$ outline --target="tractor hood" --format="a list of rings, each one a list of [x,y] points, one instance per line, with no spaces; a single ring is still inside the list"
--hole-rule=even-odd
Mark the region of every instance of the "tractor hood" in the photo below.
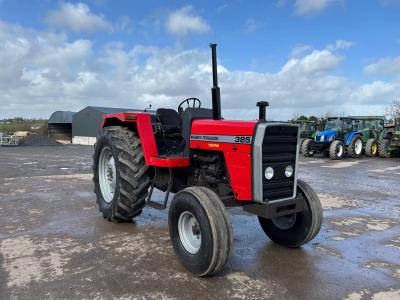
[[[392,143],[398,145],[400,145],[400,131],[397,131],[393,133]]]
[[[322,131],[315,133],[314,141],[315,140],[317,142],[329,142],[335,139],[336,139],[336,137],[337,131],[333,129],[330,130]]]

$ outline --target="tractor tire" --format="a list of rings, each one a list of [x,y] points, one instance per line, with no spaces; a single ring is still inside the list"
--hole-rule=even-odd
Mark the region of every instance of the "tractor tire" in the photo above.
[[[388,150],[389,147],[391,143],[391,140],[387,139],[382,139],[380,143],[379,144],[379,148],[378,153],[379,151],[379,156],[383,158],[389,158],[391,157],[391,153]]]
[[[205,276],[214,274],[220,271],[226,263],[230,255],[233,240],[231,224],[225,208],[220,198],[211,190],[205,187],[192,186],[185,189],[177,193],[174,197],[170,206],[168,219],[170,236],[173,247],[182,264],[192,273],[198,276]]]
[[[145,163],[140,141],[137,134],[124,127],[112,126],[102,129],[97,140],[93,157],[93,173],[94,191],[97,197],[97,202],[104,218],[114,222],[126,222],[139,215],[145,205],[145,201],[150,183],[150,179],[148,175],[148,167]]]
[[[311,145],[310,145],[313,140],[311,139],[304,139],[303,143],[301,145],[301,151],[305,157],[313,157],[314,155],[314,151],[311,151]]]
[[[355,135],[357,136],[354,136],[350,142],[350,143],[347,150],[348,155],[353,158],[356,159],[360,157],[361,157],[363,148],[362,145],[362,139],[359,135]]]
[[[376,157],[378,154],[378,144],[375,139],[368,139],[368,140],[365,146],[365,155],[369,157]]]
[[[301,180],[298,180],[298,193],[297,197],[302,197],[304,200],[304,210],[300,212],[285,216],[270,219],[266,219],[262,217],[258,217],[261,226],[265,234],[274,242],[287,247],[299,247],[313,239],[318,233],[322,225],[323,213],[320,201],[316,193],[308,184]]]
[[[331,142],[329,149],[329,158],[332,160],[340,160],[344,157],[345,151],[345,146],[343,142],[339,140],[333,140],[335,141]]]

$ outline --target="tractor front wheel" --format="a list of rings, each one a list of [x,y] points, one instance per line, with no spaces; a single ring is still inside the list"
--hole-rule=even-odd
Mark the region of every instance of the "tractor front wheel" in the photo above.
[[[140,140],[136,134],[127,128],[117,126],[113,126],[102,129],[95,145],[95,149],[93,157],[94,191],[97,197],[97,202],[100,210],[105,218],[111,221],[117,222],[130,221],[135,217],[140,214],[145,204],[145,200],[150,182],[147,170],[149,169],[144,160]]]
[[[388,150],[389,147],[391,143],[391,140],[387,139],[384,139],[380,142],[379,147],[379,156],[385,158],[389,158],[391,157],[391,153]]]
[[[345,147],[343,142],[339,140],[335,140],[330,144],[329,151],[329,155],[330,159],[335,160],[340,160],[344,157],[345,151]]]
[[[232,242],[232,230],[230,221],[225,208],[220,198],[210,189],[203,187],[188,187],[175,195],[170,206],[168,219],[170,236],[173,247],[182,264],[192,273],[198,276],[205,276],[214,274],[221,270],[227,262],[230,254]]]
[[[353,137],[348,147],[348,155],[353,158],[359,158],[362,154],[363,147],[362,142],[362,138],[358,135],[357,135]]]
[[[298,180],[298,184],[297,188],[298,192],[297,197],[300,197],[304,199],[304,207],[303,211],[285,216],[270,219],[266,219],[262,217],[258,217],[260,225],[267,236],[276,243],[289,247],[298,247],[312,240],[318,233],[322,225],[323,216],[321,203],[316,193],[308,184],[301,180]]]
[[[304,140],[301,145],[301,150],[302,154],[306,157],[312,157],[314,155],[314,151],[311,150],[311,143],[314,141],[311,139],[304,139]]]
[[[378,144],[375,139],[368,139],[368,140],[365,146],[365,155],[369,157],[376,157],[378,153]]]

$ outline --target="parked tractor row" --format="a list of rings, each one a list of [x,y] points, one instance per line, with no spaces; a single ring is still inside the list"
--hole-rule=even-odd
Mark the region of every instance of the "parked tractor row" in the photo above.
[[[363,154],[369,157],[376,157],[378,156],[387,158],[400,153],[400,123],[397,119],[394,124],[385,124],[385,120],[384,116],[351,116],[347,117],[330,117],[324,120],[322,131],[313,131],[311,126],[307,127],[300,125],[301,137],[300,145],[301,151],[305,157],[311,157],[317,154],[323,154],[333,160],[340,160],[346,156],[354,158],[359,158]],[[314,123],[314,129],[316,128]]]

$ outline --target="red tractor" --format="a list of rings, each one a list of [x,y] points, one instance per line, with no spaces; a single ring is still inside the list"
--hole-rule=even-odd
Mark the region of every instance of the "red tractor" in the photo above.
[[[226,207],[239,206],[245,211],[258,216],[261,227],[267,236],[276,243],[289,247],[298,247],[313,239],[320,230],[322,221],[322,209],[318,196],[310,186],[297,178],[297,166],[299,142],[299,125],[267,122],[266,117],[267,102],[258,102],[259,112],[259,121],[229,121],[221,118],[220,90],[218,86],[216,52],[216,44],[211,44],[213,77],[212,98],[212,109],[202,108],[198,98],[189,98],[180,103],[177,110],[160,108],[155,112],[127,112],[105,115],[97,141],[93,158],[94,184],[99,208],[105,219],[117,222],[130,221],[141,213],[146,205],[160,210],[166,208],[170,193],[175,193],[169,208],[168,224],[172,245],[181,262],[189,271],[198,276],[210,275],[219,272],[228,260],[232,247],[232,230]],[[154,187],[166,193],[162,204],[151,200]]]

